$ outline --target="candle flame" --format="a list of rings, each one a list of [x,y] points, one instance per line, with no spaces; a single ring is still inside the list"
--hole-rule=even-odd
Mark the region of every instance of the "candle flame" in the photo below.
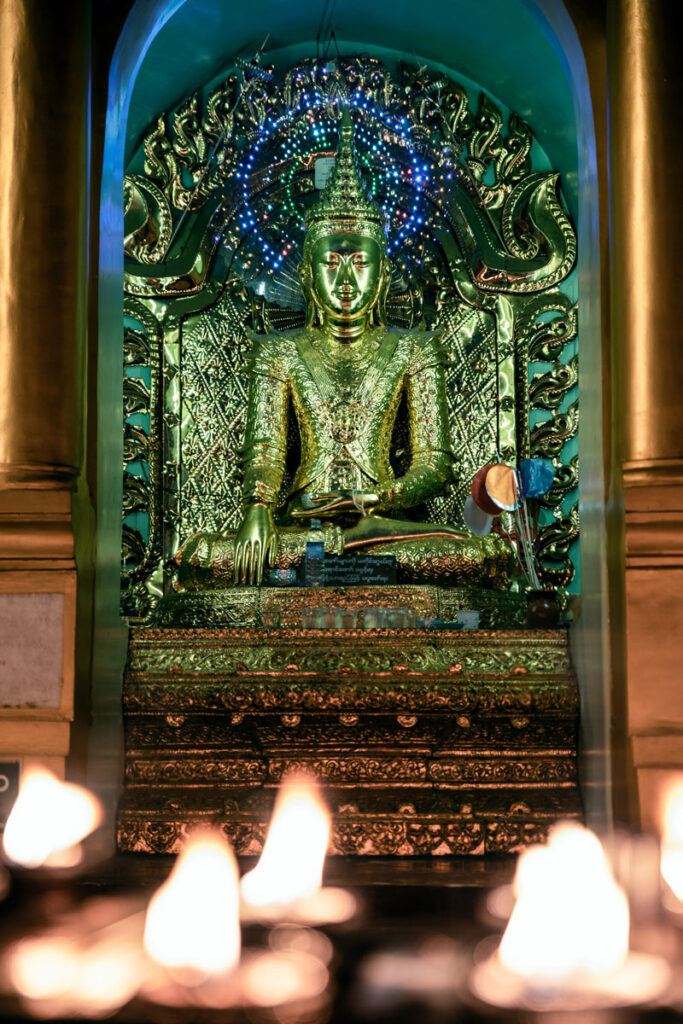
[[[517,900],[499,948],[499,959],[507,969],[537,984],[557,984],[581,976],[595,977],[618,970],[625,963],[629,950],[629,909],[625,894],[616,884],[600,842],[592,832],[578,825],[564,824],[551,830],[547,845],[531,848],[520,856],[515,883]]]
[[[6,962],[9,979],[16,992],[30,1003],[33,1014],[40,1017],[105,1016],[114,1012],[136,994],[142,975],[142,969],[139,946],[117,942],[95,944],[89,949],[82,936],[78,938],[49,933],[42,936],[22,940],[10,949]]]
[[[27,868],[50,867],[70,867],[80,863],[82,856],[80,842],[98,827],[102,819],[102,811],[99,803],[93,795],[80,786],[62,782],[45,768],[31,768],[23,773],[18,796],[7,819],[3,839],[4,854],[13,862]]]
[[[78,975],[79,957],[79,948],[75,941],[65,937],[51,936],[47,938],[35,938],[24,939],[13,947],[8,958],[8,970],[10,979],[17,992],[26,998],[39,1000],[53,999],[64,994],[73,986]]]
[[[309,954],[300,953],[273,952],[265,956],[253,958],[245,963],[241,982],[243,998],[247,1004],[259,1007],[273,1007],[300,1000],[309,1000],[322,994],[327,986],[329,976],[326,966],[317,958]],[[302,1018],[278,1015],[276,1019],[287,1021]]]
[[[112,942],[103,943],[83,952],[79,959],[77,970],[77,981],[71,996],[71,1004],[80,1016],[100,1017],[110,1015],[136,995],[144,976],[143,958],[139,956],[139,945]]]
[[[244,876],[241,885],[243,900],[254,908],[276,905],[286,906],[308,898],[320,889],[325,856],[330,835],[330,818],[313,778],[291,775],[283,784],[278,794],[271,823],[260,859],[255,868]]]
[[[678,901],[683,901],[683,777],[678,776],[669,786],[664,796],[663,809],[663,820],[661,854],[661,874]]]
[[[144,947],[154,960],[172,970],[176,969],[186,974],[185,981],[198,983],[212,975],[229,972],[238,964],[240,954],[239,897],[238,869],[232,850],[219,832],[200,831],[191,837],[178,857],[170,876],[152,898],[148,907],[144,935]]]

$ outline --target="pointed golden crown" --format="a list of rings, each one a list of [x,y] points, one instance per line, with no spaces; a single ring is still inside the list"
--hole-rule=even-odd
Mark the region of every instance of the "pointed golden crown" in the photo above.
[[[321,237],[341,233],[373,237],[383,250],[386,246],[388,225],[386,216],[380,206],[369,196],[357,166],[353,143],[353,128],[348,107],[344,107],[341,121],[338,150],[334,168],[320,197],[313,205],[306,216],[306,226],[305,247],[309,247]]]

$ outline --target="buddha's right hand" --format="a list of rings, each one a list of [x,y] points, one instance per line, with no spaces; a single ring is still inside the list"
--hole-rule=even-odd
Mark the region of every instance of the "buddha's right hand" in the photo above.
[[[235,538],[234,547],[234,583],[261,584],[263,577],[264,566],[274,564],[277,553],[278,537],[271,510],[267,505],[254,504],[247,507]]]

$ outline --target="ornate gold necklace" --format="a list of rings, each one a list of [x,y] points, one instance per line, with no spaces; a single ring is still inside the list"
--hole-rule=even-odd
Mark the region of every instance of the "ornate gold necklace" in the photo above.
[[[367,368],[376,354],[379,346],[379,338],[364,336],[357,342],[348,342],[344,343],[328,338],[324,335],[318,333],[313,343],[321,361],[331,370],[348,368],[350,370],[363,370]]]

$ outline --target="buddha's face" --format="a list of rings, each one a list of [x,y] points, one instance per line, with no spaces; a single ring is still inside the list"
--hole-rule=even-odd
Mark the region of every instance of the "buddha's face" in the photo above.
[[[355,319],[368,313],[377,301],[382,272],[383,256],[379,245],[373,238],[350,234],[339,234],[321,238],[315,243],[311,252],[311,269],[313,292],[318,305],[338,318]]]

